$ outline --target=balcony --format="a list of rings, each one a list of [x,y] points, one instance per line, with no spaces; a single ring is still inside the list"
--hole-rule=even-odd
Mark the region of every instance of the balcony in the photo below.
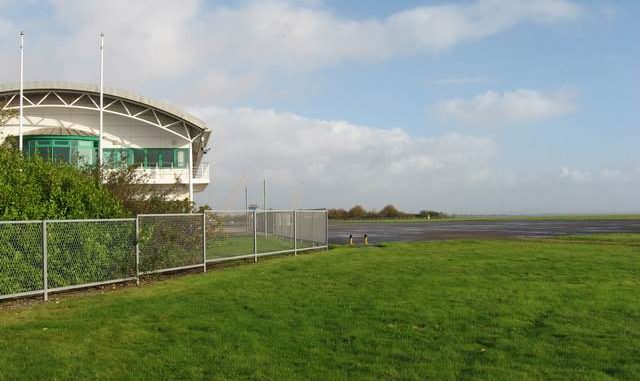
[[[209,183],[210,179],[210,166],[208,162],[201,162],[198,166],[194,167],[193,172],[193,176],[194,182],[199,183]]]
[[[141,167],[137,170],[148,176],[149,182],[151,184],[174,184],[178,182],[182,184],[188,184],[188,168],[160,168],[162,167],[148,168]],[[210,181],[210,166],[208,162],[203,162],[193,168],[193,184],[208,184]]]

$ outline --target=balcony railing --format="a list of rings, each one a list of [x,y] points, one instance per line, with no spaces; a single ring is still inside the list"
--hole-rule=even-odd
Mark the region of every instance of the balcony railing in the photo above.
[[[198,166],[194,167],[193,172],[193,178],[196,179],[204,179],[209,180],[210,176],[210,166],[208,162],[201,162]]]
[[[151,183],[160,184],[171,184],[176,183],[176,180],[183,184],[188,184],[188,168],[170,168],[172,167],[165,168],[159,167],[146,168],[141,166],[138,171],[145,173],[148,177]],[[208,183],[210,178],[210,166],[208,162],[203,162],[193,168],[193,176],[194,182],[201,183]]]

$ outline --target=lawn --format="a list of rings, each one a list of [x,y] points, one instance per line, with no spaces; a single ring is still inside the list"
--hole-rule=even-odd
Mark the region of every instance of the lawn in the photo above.
[[[0,308],[0,380],[107,380],[111,379],[140,380],[245,380],[384,380],[467,379],[496,380],[579,380],[640,379],[640,234],[535,241],[495,240],[389,244],[384,247],[342,248],[295,257],[286,257],[177,278],[100,294],[61,297],[46,304]]]
[[[207,239],[207,259],[213,259],[254,254],[254,239],[253,235],[232,235],[228,234],[220,235]],[[294,243],[292,239],[282,238],[272,235],[266,236],[260,233],[256,236],[257,254],[290,250],[294,250]],[[320,245],[308,241],[298,240],[298,249],[301,249]]]

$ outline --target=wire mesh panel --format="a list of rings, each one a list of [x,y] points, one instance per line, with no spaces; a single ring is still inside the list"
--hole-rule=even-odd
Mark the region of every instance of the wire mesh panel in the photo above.
[[[259,231],[257,237],[257,250],[259,254],[265,253],[289,251],[293,251],[295,247],[293,239],[294,235],[294,217],[292,211],[266,211],[257,213],[258,227],[262,227],[262,231]]]
[[[28,295],[49,291],[55,291],[133,279],[143,274],[204,266],[206,249],[206,260],[212,261],[289,252],[299,249],[325,248],[327,244],[327,215],[325,210],[270,211],[213,211],[202,214],[177,214],[141,215],[136,219],[74,220],[20,222],[0,222],[0,299]]]
[[[259,235],[265,236],[265,235],[269,233],[267,231],[269,223],[268,224],[267,213],[264,211],[256,211],[255,215],[256,231]]]
[[[216,211],[206,213],[207,259],[212,260],[223,258],[252,255],[254,254],[254,239],[253,212],[237,211]]]
[[[135,219],[112,219],[110,220],[79,220],[47,222],[48,280],[49,289],[64,288],[131,278],[136,277],[135,262]]]
[[[139,245],[140,268],[141,272],[155,272],[203,265],[203,214],[173,214],[171,215],[139,215],[139,231],[138,235]]]
[[[43,289],[43,265],[42,242],[42,222],[1,222],[0,227],[0,297],[24,293],[35,292]]]
[[[317,247],[322,247],[327,245],[327,216],[326,211],[322,210],[315,211],[307,210],[308,211],[301,210],[297,212],[296,223],[298,246],[299,249],[303,249]]]

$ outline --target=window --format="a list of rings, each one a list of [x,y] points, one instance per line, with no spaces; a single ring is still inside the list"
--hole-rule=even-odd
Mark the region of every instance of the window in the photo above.
[[[50,148],[46,146],[38,146],[37,149],[38,154],[45,160],[50,160]]]
[[[91,165],[95,164],[96,150],[97,141],[91,138],[68,136],[44,136],[38,135],[36,136],[29,136],[25,138],[25,143],[26,151],[29,156],[33,156],[37,155],[47,160],[80,166]]]
[[[113,168],[131,165],[138,167],[149,168],[187,168],[187,163],[188,149],[156,148],[136,149],[126,148],[116,149],[110,148],[103,151],[104,161],[105,165]]]
[[[145,166],[145,150],[143,149],[133,149],[133,160],[132,164],[137,167],[144,166]]]
[[[78,164],[82,166],[95,164],[95,156],[96,158],[95,152],[94,143],[90,141],[78,141],[75,156],[74,154],[76,160]]]
[[[119,152],[119,156],[120,157],[116,156],[116,165],[122,166],[125,167],[129,165],[129,150],[125,149],[121,149],[117,151]]]
[[[161,160],[160,167],[165,168],[171,168],[175,166],[174,159],[174,150],[172,149],[161,149],[157,151],[159,151]]]
[[[54,146],[52,150],[53,154],[53,159],[55,162],[70,163],[70,151],[69,147],[60,147]]]
[[[161,150],[157,149],[148,149],[147,152],[147,166],[151,168],[159,167],[161,162]]]
[[[176,151],[176,167],[181,168],[185,168],[186,166],[186,151],[188,150],[180,149]]]

